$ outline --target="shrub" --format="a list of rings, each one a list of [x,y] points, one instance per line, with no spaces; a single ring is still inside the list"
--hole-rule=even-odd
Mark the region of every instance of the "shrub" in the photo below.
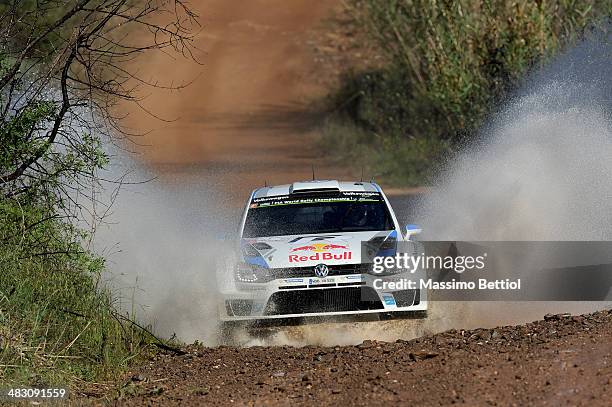
[[[65,386],[76,380],[90,381],[110,378],[132,359],[147,351],[150,337],[126,321],[114,311],[116,298],[99,281],[104,264],[102,259],[84,250],[80,241],[83,234],[70,225],[53,218],[54,213],[46,211],[41,206],[0,198],[0,309],[0,383],[6,384],[42,386],[59,385]]]
[[[571,43],[590,25],[612,14],[612,0],[512,1],[495,0],[482,1],[470,0],[448,1],[420,0],[355,0],[350,3],[356,22],[364,26],[371,39],[377,43],[388,61],[376,71],[348,75],[333,101],[344,123],[348,118],[375,137],[358,137],[367,144],[380,143],[379,137],[387,137],[403,146],[390,148],[389,153],[415,143],[414,138],[426,138],[438,153],[449,154],[455,145],[468,140],[490,109],[519,84],[526,72],[543,63],[562,48]],[[434,154],[411,154],[419,161],[431,158],[430,170],[418,172],[425,176],[441,157]],[[400,173],[405,165],[413,166],[407,157],[396,169]],[[411,183],[420,178],[404,171],[409,178]]]

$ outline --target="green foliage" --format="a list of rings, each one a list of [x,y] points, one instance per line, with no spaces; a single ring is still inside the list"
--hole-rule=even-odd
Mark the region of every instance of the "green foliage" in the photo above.
[[[359,3],[365,8],[363,20],[396,67],[391,68],[401,70],[416,90],[419,98],[423,98],[448,119],[448,131],[458,131],[478,125],[491,103],[508,89],[515,86],[528,68],[535,62],[544,61],[566,42],[573,40],[577,33],[601,15],[612,2],[595,0],[587,1],[566,0],[550,2],[516,1],[512,2],[496,0],[481,1],[467,0],[449,2],[426,0],[394,0],[388,1],[366,0]]]
[[[148,340],[143,333],[120,321],[115,313],[112,293],[100,285],[100,275],[104,265],[102,259],[82,249],[79,231],[55,218],[39,206],[24,206],[3,198],[0,203],[0,304],[0,382],[5,384],[46,386],[51,385],[68,385],[77,379],[90,381],[111,378],[133,358],[147,349]]]
[[[26,192],[13,197],[0,197],[0,383],[19,385],[69,385],[75,380],[91,381],[110,378],[131,360],[147,350],[150,338],[116,313],[115,295],[99,283],[104,267],[103,260],[84,248],[83,241],[88,235],[74,226],[70,221],[71,213],[63,211],[63,201],[53,192],[59,177],[42,179]],[[29,148],[38,148],[26,142],[18,135],[27,132],[31,124],[45,117],[48,108],[41,107],[13,119],[10,124],[0,128],[0,137],[14,138],[14,142],[1,144],[0,159],[6,160]],[[67,168],[81,165],[78,155],[62,155],[62,162],[73,161]],[[89,154],[100,154],[98,145]]]
[[[0,123],[0,175],[9,174],[31,157],[39,157],[22,181],[0,188],[0,383],[4,385],[70,385],[76,380],[92,381],[111,378],[132,360],[149,349],[150,335],[137,328],[116,312],[116,296],[99,283],[104,267],[103,260],[85,249],[83,243],[87,234],[74,226],[75,207],[70,207],[70,197],[60,191],[61,186],[74,186],[86,179],[95,180],[95,171],[107,164],[108,156],[102,151],[99,138],[86,134],[73,138],[69,147],[53,145],[45,135],[56,119],[58,108],[55,102],[39,97],[30,99],[26,105],[7,107],[2,93],[0,109],[7,112]],[[7,60],[0,55],[0,75],[6,72]],[[18,82],[12,92],[22,92]]]
[[[25,107],[15,115],[8,118],[6,122],[0,127],[0,174],[5,173],[14,168],[15,164],[25,160],[37,151],[46,147],[44,140],[36,138],[36,131],[48,125],[56,114],[56,107],[53,102],[45,101],[40,101]]]
[[[0,384],[30,385],[69,384],[76,380],[95,380],[107,378],[146,350],[152,334],[127,317],[117,313],[116,296],[100,284],[103,261],[87,249],[87,233],[75,227],[87,213],[96,218],[88,209],[99,207],[98,195],[102,182],[98,173],[109,161],[101,146],[101,138],[115,140],[124,133],[113,109],[117,100],[136,101],[134,83],[145,82],[130,70],[136,55],[149,50],[165,50],[191,56],[196,16],[181,2],[148,0],[144,1],[82,0],[0,0]],[[136,27],[149,36],[137,34]]]
[[[425,138],[442,141],[449,147],[461,142],[478,127],[491,107],[517,86],[527,71],[544,62],[562,48],[576,39],[585,28],[607,16],[612,16],[612,0],[512,1],[495,0],[479,1],[471,0],[449,1],[421,0],[355,0],[351,3],[358,23],[366,27],[367,31],[387,58],[387,65],[376,72],[367,72],[347,77],[334,102],[343,114],[371,133],[394,139],[399,143],[414,143],[413,138]],[[445,147],[439,152],[450,152]]]

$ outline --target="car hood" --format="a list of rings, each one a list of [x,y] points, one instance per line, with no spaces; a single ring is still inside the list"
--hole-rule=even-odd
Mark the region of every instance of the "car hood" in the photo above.
[[[246,262],[268,268],[307,267],[323,263],[328,265],[341,264],[357,264],[362,262],[362,242],[366,242],[377,236],[385,237],[398,234],[394,231],[369,231],[367,232],[356,232],[321,234],[280,236],[253,238],[245,238],[241,240],[241,245],[243,256]],[[366,254],[371,257],[373,253],[371,251]]]

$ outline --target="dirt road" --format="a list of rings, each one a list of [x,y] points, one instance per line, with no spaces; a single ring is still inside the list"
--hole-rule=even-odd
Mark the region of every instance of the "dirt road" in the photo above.
[[[311,108],[311,103],[326,95],[326,76],[317,62],[310,43],[313,30],[320,28],[340,2],[336,0],[319,0],[314,2],[305,0],[252,0],[240,3],[223,0],[205,0],[190,3],[199,15],[203,26],[194,45],[205,53],[199,55],[202,65],[179,59],[172,59],[162,54],[151,56],[139,68],[141,77],[160,79],[163,84],[177,84],[195,79],[191,85],[179,91],[145,90],[152,93],[142,102],[145,109],[173,122],[168,123],[153,118],[143,110],[132,108],[125,122],[133,131],[150,132],[140,142],[149,146],[142,149],[144,160],[159,170],[162,176],[176,173],[207,177],[223,177],[222,184],[229,189],[247,190],[264,183],[282,183],[292,179],[308,179],[311,175],[311,165],[315,166],[318,177],[347,177],[347,170],[328,164],[314,144],[322,116]]]
[[[357,405],[552,405],[612,406],[612,312],[604,311],[583,316],[549,315],[543,320],[521,326],[467,331],[450,331],[409,341],[399,341],[392,343],[367,341],[357,346],[333,347],[253,347],[244,349],[227,347],[211,348],[190,347],[185,355],[179,356],[169,354],[158,356],[148,365],[128,375],[116,401],[123,405]]]
[[[612,313],[601,312],[581,317],[555,317],[522,326],[446,332],[409,341],[385,342],[367,341],[358,346],[254,347],[187,347],[185,355],[161,354],[122,378],[118,390],[107,392],[104,400],[120,405],[369,405],[384,404],[429,405],[612,405]],[[309,102],[325,97],[327,79],[311,50],[309,34],[329,17],[340,0],[291,0],[250,0],[246,2],[203,0],[193,3],[204,25],[196,45],[206,52],[202,66],[156,55],[140,68],[143,77],[163,77],[175,82],[197,78],[192,85],[178,92],[154,91],[143,103],[146,109],[174,122],[157,121],[143,111],[132,111],[126,123],[139,132],[151,131],[143,141],[150,146],[142,149],[144,161],[159,171],[162,178],[178,175],[202,178],[240,198],[234,201],[241,205],[248,190],[258,185],[309,178],[311,165],[316,166],[318,178],[346,178],[349,170],[329,164],[314,145],[322,116]],[[411,204],[400,210],[409,221]]]

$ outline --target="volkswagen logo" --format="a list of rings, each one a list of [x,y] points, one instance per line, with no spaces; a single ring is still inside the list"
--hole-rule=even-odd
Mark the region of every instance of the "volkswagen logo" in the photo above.
[[[329,271],[329,269],[327,265],[323,264],[319,264],[314,267],[314,272],[317,277],[325,277],[328,275]]]

